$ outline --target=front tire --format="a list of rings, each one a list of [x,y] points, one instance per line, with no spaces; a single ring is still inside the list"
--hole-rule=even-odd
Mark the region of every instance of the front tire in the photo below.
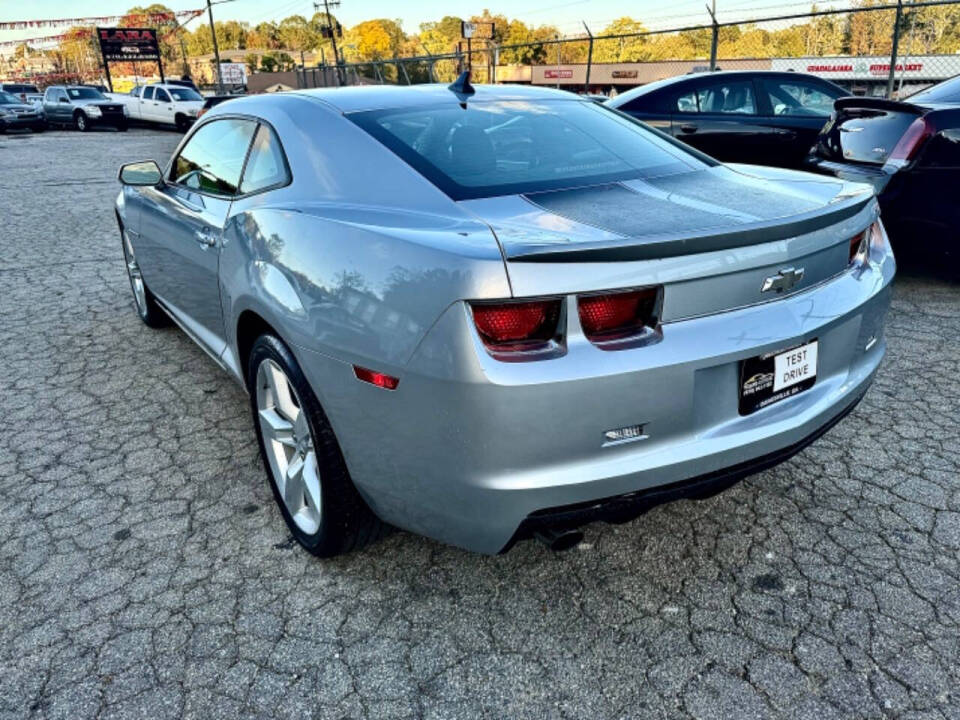
[[[155,329],[165,327],[170,324],[170,318],[161,308],[145,283],[136,260],[133,248],[121,223],[121,237],[126,270],[133,294],[135,307],[140,318],[147,326]]]
[[[247,371],[253,419],[266,472],[276,501],[290,532],[300,545],[313,554],[322,557],[330,557],[357,550],[382,536],[386,527],[370,510],[353,485],[338,443],[327,418],[293,355],[283,342],[271,334],[263,334],[256,340],[251,351]]]
[[[177,131],[185,133],[189,128],[190,124],[188,118],[178,113],[175,118],[175,127]]]
[[[90,128],[90,122],[83,111],[76,113],[74,120],[74,124],[76,129],[81,132],[87,132]]]

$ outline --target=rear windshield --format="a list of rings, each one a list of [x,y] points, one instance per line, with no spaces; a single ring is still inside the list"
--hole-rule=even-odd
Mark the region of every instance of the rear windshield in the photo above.
[[[960,103],[960,77],[956,77],[920,91],[909,97],[909,102]]]
[[[353,113],[348,116],[455,200],[521,193],[677,173],[704,167],[706,163],[635,121],[588,101],[559,99],[540,101],[468,102],[466,109],[454,102],[436,106],[382,110]]]
[[[104,95],[99,91],[92,88],[79,87],[75,88],[67,88],[67,93],[71,99],[91,99],[95,100],[106,99]]]

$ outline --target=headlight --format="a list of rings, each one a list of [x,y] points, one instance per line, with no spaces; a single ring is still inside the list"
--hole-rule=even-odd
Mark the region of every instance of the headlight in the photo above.
[[[12,112],[0,107],[0,116],[5,116],[14,114]]]
[[[123,104],[122,109],[123,113],[125,117],[129,117],[129,110],[127,106]]]
[[[102,112],[100,108],[96,106],[85,106],[84,111],[88,116],[93,117],[98,117],[102,116]]]

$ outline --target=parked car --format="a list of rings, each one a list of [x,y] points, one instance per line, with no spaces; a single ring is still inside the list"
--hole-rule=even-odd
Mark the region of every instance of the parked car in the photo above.
[[[239,96],[233,95],[218,95],[216,96],[207,96],[204,100],[203,105],[199,111],[197,117],[198,119],[208,112],[211,109],[224,102],[234,99]]]
[[[9,93],[18,97],[20,101],[26,104],[35,105],[41,104],[43,95],[39,90],[36,85],[25,83],[0,83],[0,91]]]
[[[843,98],[835,102],[835,113],[823,129],[807,160],[806,169],[854,181],[871,183],[877,192],[884,217],[892,238],[915,252],[953,255],[954,259],[960,251],[960,210],[956,190],[960,183],[960,78],[954,78],[915,94],[904,102],[862,97]]]
[[[26,128],[38,132],[45,131],[47,124],[43,112],[39,110],[34,105],[22,102],[18,97],[0,90],[0,134],[5,133],[9,130]]]
[[[885,351],[883,327],[895,265],[870,187],[773,168],[723,165],[627,117],[560,90],[489,85],[474,89],[462,77],[452,89],[443,86],[339,88],[242,97],[214,108],[191,130],[162,170],[153,160],[122,166],[116,211],[135,307],[151,328],[171,318],[249,391],[251,413],[273,492],[292,535],[312,553],[328,556],[356,548],[377,536],[383,521],[479,552],[494,553],[533,533],[558,549],[578,541],[577,526],[599,519],[624,521],[669,498],[706,496],[794,454],[851,411],[869,386]]]
[[[608,100],[606,104],[645,122],[722,161],[751,163],[788,167],[799,167],[833,109],[833,101],[850,93],[830,82],[804,73],[763,71],[719,71],[675,77],[641,86]]]
[[[136,87],[127,94],[110,94],[109,97],[124,104],[131,119],[143,122],[156,123],[172,126],[181,131],[185,131],[196,119],[199,112],[203,105],[203,97],[191,88],[169,83],[158,83],[150,85]]]
[[[46,88],[43,103],[43,107],[47,120],[50,124],[72,127],[84,133],[95,126],[109,126],[125,132],[129,124],[123,105],[111,101],[98,90],[84,86],[58,85]]]

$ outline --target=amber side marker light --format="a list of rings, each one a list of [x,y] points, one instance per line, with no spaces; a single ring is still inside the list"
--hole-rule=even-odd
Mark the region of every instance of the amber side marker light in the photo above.
[[[387,390],[395,390],[399,382],[399,378],[358,366],[354,365],[353,367],[355,375],[357,379]]]

